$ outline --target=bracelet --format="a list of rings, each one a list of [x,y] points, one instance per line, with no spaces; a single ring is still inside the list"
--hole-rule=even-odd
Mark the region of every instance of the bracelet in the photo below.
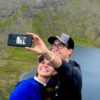
[[[55,56],[53,52],[52,53],[52,57],[50,61],[48,62],[50,63],[54,60],[54,56]]]

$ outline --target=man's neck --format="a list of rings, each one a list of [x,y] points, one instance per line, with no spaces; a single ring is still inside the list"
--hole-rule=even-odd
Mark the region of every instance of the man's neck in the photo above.
[[[69,62],[69,59],[67,58],[63,60],[67,61],[65,62]]]

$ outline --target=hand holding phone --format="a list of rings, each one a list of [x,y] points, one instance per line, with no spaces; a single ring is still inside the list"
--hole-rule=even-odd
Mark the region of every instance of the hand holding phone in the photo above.
[[[12,46],[23,47],[31,47],[32,45],[32,35],[28,34],[9,34],[8,37],[8,46]]]

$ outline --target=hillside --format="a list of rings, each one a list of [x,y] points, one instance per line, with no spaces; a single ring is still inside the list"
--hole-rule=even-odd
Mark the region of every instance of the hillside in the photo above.
[[[15,33],[24,33],[28,31],[34,31],[38,33],[43,35],[43,38],[47,33],[50,34],[56,34],[61,32],[65,32],[71,34],[75,40],[77,45],[88,45],[98,47],[100,47],[100,28],[99,30],[100,24],[100,1],[98,0],[91,1],[87,0],[82,1],[80,0],[74,0],[76,1],[70,0],[27,0],[7,0],[9,1],[4,0],[0,0],[0,33],[1,31],[0,38],[0,43],[5,43],[2,39],[6,38],[8,33],[12,32]]]
[[[0,100],[7,100],[9,94],[12,89],[16,83],[19,79],[19,76],[24,72],[29,70],[34,66],[37,64],[37,59],[35,54],[27,51],[23,48],[13,47],[8,47],[7,44],[8,34],[11,33],[18,33],[35,32],[41,36],[48,45],[46,37],[52,34],[57,34],[61,32],[63,32],[67,33],[71,35],[75,41],[76,46],[77,45],[84,46],[89,46],[96,47],[100,48],[100,0],[0,0],[0,64]]]

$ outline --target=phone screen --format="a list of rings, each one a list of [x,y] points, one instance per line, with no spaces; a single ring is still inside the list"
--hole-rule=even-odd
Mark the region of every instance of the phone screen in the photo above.
[[[26,34],[9,34],[8,37],[8,46],[13,46],[26,47],[31,47],[32,45],[32,35]]]

